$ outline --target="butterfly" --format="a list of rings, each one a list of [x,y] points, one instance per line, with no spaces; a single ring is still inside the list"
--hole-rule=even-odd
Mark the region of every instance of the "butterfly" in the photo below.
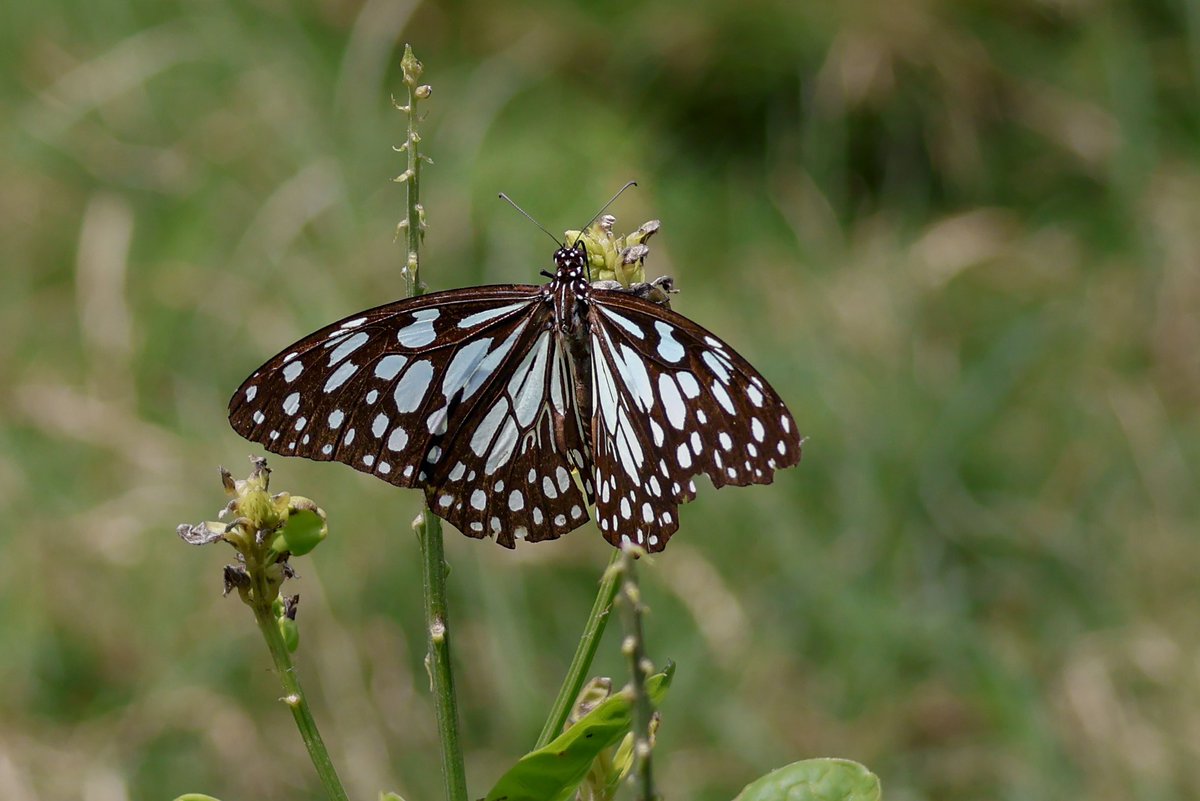
[[[615,546],[633,542],[651,552],[661,551],[679,526],[678,506],[696,497],[694,477],[704,473],[715,486],[771,483],[775,470],[798,464],[802,439],[785,404],[756,369],[719,338],[664,304],[663,280],[640,292],[594,286],[588,281],[586,246],[579,240],[554,252],[555,271],[546,285],[490,285],[436,292],[379,306],[337,321],[287,347],[252,374],[233,395],[228,408],[231,425],[241,435],[275,453],[339,461],[398,486],[423,489],[431,511],[471,537],[493,536],[500,545],[555,539],[587,523],[589,505],[605,539]]]

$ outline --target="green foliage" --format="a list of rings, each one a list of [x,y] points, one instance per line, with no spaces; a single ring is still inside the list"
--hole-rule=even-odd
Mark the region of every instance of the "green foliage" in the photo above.
[[[799,761],[773,771],[747,785],[733,801],[881,801],[881,790],[879,779],[862,765],[849,760],[824,758]]]
[[[629,732],[633,714],[633,696],[631,688],[627,687],[602,701],[547,745],[527,754],[501,777],[486,797],[486,801],[564,801],[574,796],[576,788],[583,782],[597,757],[604,751],[617,744]],[[665,670],[648,678],[645,685],[656,708],[665,696],[674,674],[674,664],[669,664]]]

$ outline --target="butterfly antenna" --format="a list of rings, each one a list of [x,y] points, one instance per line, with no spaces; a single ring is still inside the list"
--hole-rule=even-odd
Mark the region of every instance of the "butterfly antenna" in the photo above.
[[[553,240],[557,244],[562,247],[564,244],[541,224],[504,193],[500,191],[499,198],[507,202],[511,205],[522,215],[531,222]]]
[[[619,190],[604,205],[580,230],[581,232],[586,230],[590,226],[629,188],[638,186],[636,181],[629,181]]]

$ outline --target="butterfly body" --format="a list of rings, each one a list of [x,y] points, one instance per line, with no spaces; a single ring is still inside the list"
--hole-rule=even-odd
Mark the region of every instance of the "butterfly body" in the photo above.
[[[340,461],[402,487],[422,487],[431,510],[471,537],[493,536],[502,545],[556,538],[586,523],[590,503],[602,533],[615,546],[626,540],[658,552],[678,527],[677,506],[695,497],[694,475],[706,474],[714,485],[769,483],[775,470],[798,462],[802,442],[786,406],[755,369],[714,335],[664,306],[626,291],[594,288],[587,280],[583,248],[562,247],[555,254],[556,271],[547,284],[487,286],[433,293],[364,311],[307,336],[266,363],[243,383],[230,402],[230,422],[237,432],[276,453]]]

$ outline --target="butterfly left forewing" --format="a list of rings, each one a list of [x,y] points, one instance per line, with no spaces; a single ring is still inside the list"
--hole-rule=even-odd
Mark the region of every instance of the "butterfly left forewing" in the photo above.
[[[771,483],[775,470],[796,464],[801,455],[801,438],[789,410],[763,377],[727,344],[683,316],[624,292],[594,290],[590,314],[593,368],[595,464],[597,520],[607,540],[616,545],[625,537],[651,551],[661,550],[678,525],[677,506],[696,496],[692,477],[705,473],[715,486]]]
[[[537,301],[537,286],[503,285],[434,293],[370,309],[332,324],[296,342],[263,365],[241,385],[228,404],[231,426],[241,435],[275,453],[342,462],[402,487],[423,486],[422,462],[432,447],[458,421],[446,411],[446,396],[464,388],[476,392],[482,367],[508,357],[521,333],[542,310]],[[436,426],[429,424],[442,411]]]

